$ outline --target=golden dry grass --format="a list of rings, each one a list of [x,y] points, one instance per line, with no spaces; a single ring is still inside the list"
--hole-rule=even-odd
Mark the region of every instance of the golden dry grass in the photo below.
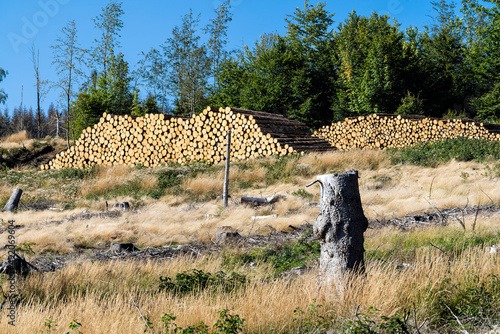
[[[206,292],[180,297],[158,292],[158,277],[195,269],[213,272],[223,269],[221,257],[179,258],[154,262],[99,262],[81,261],[69,264],[61,271],[30,277],[22,287],[30,301],[19,308],[15,333],[43,332],[45,319],[53,319],[58,323],[57,332],[67,332],[67,325],[74,319],[80,320],[83,333],[143,333],[144,325],[134,304],[157,325],[164,312],[177,316],[176,324],[184,327],[202,321],[210,325],[217,320],[219,310],[228,309],[246,320],[245,333],[289,333],[300,328],[301,324],[293,321],[295,309],[306,310],[313,303],[324,305],[318,313],[330,319],[340,317],[353,318],[356,311],[366,312],[372,305],[388,316],[415,308],[419,320],[428,316],[440,288],[446,289],[462,282],[467,273],[474,273],[480,282],[500,271],[500,257],[489,255],[486,248],[465,249],[451,264],[448,257],[434,247],[414,247],[411,268],[397,271],[395,265],[373,260],[368,260],[366,279],[354,278],[342,298],[316,286],[317,269],[294,280],[265,281],[271,269],[262,265],[249,272],[247,266],[235,269],[250,276],[251,281],[243,292],[224,294]],[[261,164],[272,162],[272,158],[248,162],[246,167],[235,164],[231,170],[232,200],[228,209],[222,209],[220,200],[193,202],[191,195],[202,196],[210,192],[222,193],[222,171],[183,180],[181,195],[166,194],[159,201],[143,197],[140,212],[128,212],[117,218],[63,221],[65,217],[87,210],[96,211],[104,209],[104,200],[94,201],[78,200],[79,207],[71,211],[0,213],[2,219],[13,219],[23,227],[15,232],[18,243],[30,241],[37,243],[33,248],[38,252],[51,251],[70,254],[78,247],[108,247],[110,242],[132,242],[141,247],[214,240],[218,226],[231,226],[244,235],[252,233],[266,234],[272,230],[287,230],[289,226],[313,222],[320,209],[309,202],[319,201],[319,187],[303,188],[319,174],[357,169],[360,175],[359,184],[365,214],[369,219],[398,217],[412,212],[435,211],[434,207],[462,207],[466,205],[496,204],[500,202],[498,179],[489,174],[484,164],[453,161],[435,168],[407,166],[391,166],[384,152],[372,151],[355,151],[307,155],[288,161],[284,172],[293,176],[285,183],[266,184],[263,180],[268,171]],[[456,221],[449,226],[424,228],[406,234],[391,228],[366,231],[365,249],[389,253],[401,239],[418,244],[455,233],[465,233]],[[124,166],[100,168],[95,179],[81,181],[81,195],[109,192],[112,188],[137,178],[144,189],[156,189],[157,177],[154,170],[139,170]],[[496,234],[500,226],[500,215],[478,216],[474,233],[471,228],[475,218],[473,214],[465,217],[466,236],[483,237]],[[255,208],[237,205],[240,196],[266,197],[280,193],[289,196],[272,207]],[[243,190],[235,186],[236,180],[248,182],[256,186]],[[10,332],[6,317],[0,317],[0,332]],[[9,186],[0,183],[0,194],[10,195]],[[313,196],[304,198],[293,194],[302,189]],[[6,234],[0,234],[0,244],[6,244]],[[444,285],[443,278],[449,278],[449,286]],[[57,298],[64,295],[68,298],[63,302]],[[260,220],[254,216],[271,216]],[[127,197],[115,201],[132,200]],[[42,305],[37,298],[45,299]]]
[[[27,140],[30,139],[29,133],[25,130],[19,132],[0,139],[0,143],[19,143]]]
[[[290,183],[278,183],[243,189],[235,187],[236,179],[252,181],[265,175],[266,171],[261,165],[262,161],[248,162],[255,167],[248,172],[236,164],[231,172],[231,199],[229,209],[223,211],[220,200],[212,200],[201,203],[194,202],[189,198],[193,195],[201,197],[207,194],[217,195],[222,193],[223,171],[201,175],[183,180],[181,187],[185,190],[179,195],[165,195],[159,202],[146,196],[141,199],[144,206],[140,208],[140,213],[126,213],[121,218],[101,220],[76,220],[70,223],[44,225],[47,221],[60,220],[84,210],[99,211],[104,209],[104,200],[94,201],[78,199],[77,204],[81,207],[72,211],[56,212],[50,211],[38,212],[22,211],[15,214],[1,213],[0,218],[14,217],[17,222],[30,228],[19,230],[19,238],[37,243],[39,250],[70,251],[75,243],[102,246],[113,241],[125,241],[136,242],[144,246],[160,246],[171,242],[182,243],[199,240],[206,241],[214,237],[218,226],[232,226],[244,234],[250,231],[269,231],[268,225],[278,230],[307,222],[312,223],[318,213],[318,208],[308,204],[312,201],[319,201],[319,187],[304,188],[306,184],[315,179],[315,175],[337,168],[359,170],[359,184],[365,215],[370,219],[392,218],[419,211],[433,211],[437,208],[462,207],[466,205],[495,204],[500,203],[500,191],[497,178],[488,174],[486,165],[473,162],[450,162],[435,168],[426,168],[411,166],[391,166],[383,152],[371,151],[337,152],[304,156],[289,162],[287,168],[308,169],[291,178]],[[99,168],[96,179],[79,181],[82,196],[90,194],[105,194],[118,185],[122,185],[137,178],[144,189],[155,189],[157,177],[154,170],[139,170],[125,166]],[[289,196],[272,207],[251,208],[235,204],[241,196],[266,197],[276,194]],[[4,199],[11,195],[11,187],[0,183],[0,194]],[[304,189],[313,197],[304,199],[291,194]],[[135,202],[131,197],[112,199],[111,203],[125,200]],[[252,216],[278,215],[256,221]],[[35,196],[37,192],[26,190],[25,195]],[[58,239],[62,245],[56,245]],[[43,228],[43,233],[37,230]]]
[[[182,185],[187,190],[196,195],[202,195],[211,192],[221,195],[223,190],[223,186],[224,176],[222,172],[215,175],[210,175],[200,174],[194,178],[190,178],[183,180]]]
[[[353,318],[356,312],[366,312],[369,307],[375,307],[383,314],[389,316],[415,308],[417,318],[421,321],[427,316],[439,295],[437,291],[448,286],[460,286],[464,279],[464,273],[475,273],[479,284],[500,271],[500,257],[487,255],[479,249],[466,250],[461,257],[450,264],[449,259],[438,251],[430,249],[418,253],[412,267],[400,271],[393,265],[382,265],[377,262],[368,262],[366,277],[354,278],[341,297],[333,289],[318,288],[316,270],[292,280],[284,279],[268,282],[261,280],[267,274],[266,270],[245,273],[250,275],[250,282],[243,291],[223,294],[205,291],[181,297],[157,291],[159,275],[168,276],[194,268],[213,273],[222,269],[220,259],[209,258],[180,258],[158,262],[120,262],[92,263],[88,261],[70,264],[58,272],[29,277],[22,287],[29,302],[19,307],[17,316],[16,333],[42,332],[45,319],[55,319],[59,330],[64,329],[75,318],[83,324],[81,330],[86,333],[141,333],[145,327],[134,304],[158,327],[160,317],[165,313],[177,316],[176,324],[183,327],[202,321],[210,325],[216,322],[220,310],[227,309],[245,319],[244,333],[289,333],[301,327],[302,323],[292,321],[294,317],[301,318],[294,311],[298,309],[306,311],[313,302],[324,306],[317,309],[319,315],[328,319]],[[7,333],[10,329],[5,316],[0,321],[0,331]],[[68,296],[63,303],[57,297]],[[314,316],[307,315],[312,321]]]
[[[129,180],[131,175],[132,167],[124,165],[119,165],[111,167],[104,167],[106,166],[99,167],[96,179],[86,183],[82,187],[81,192],[82,196],[94,193],[104,193],[108,192],[116,186],[122,185]],[[144,181],[148,184],[150,183],[149,178]]]

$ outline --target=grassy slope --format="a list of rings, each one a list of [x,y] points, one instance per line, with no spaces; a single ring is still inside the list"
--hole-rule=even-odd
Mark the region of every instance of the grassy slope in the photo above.
[[[412,312],[409,322],[428,320],[423,328],[438,328],[442,332],[461,328],[455,317],[467,328],[484,328],[499,320],[500,294],[495,276],[500,270],[500,257],[488,253],[490,245],[500,243],[498,215],[480,215],[476,222],[476,229],[472,231],[473,216],[465,216],[466,232],[457,222],[445,227],[433,227],[404,232],[388,228],[369,230],[365,233],[368,267],[366,279],[356,280],[341,299],[333,292],[318,290],[315,281],[317,269],[292,281],[286,279],[268,280],[275,270],[270,262],[256,264],[252,269],[243,261],[228,267],[226,258],[241,258],[248,250],[231,249],[206,257],[137,264],[129,262],[97,263],[88,262],[71,264],[61,271],[28,278],[21,288],[28,300],[19,307],[17,333],[31,333],[43,330],[45,319],[55,319],[61,333],[74,318],[80,320],[84,333],[124,332],[141,333],[145,327],[130,296],[157,327],[163,313],[176,314],[178,326],[186,326],[201,320],[211,325],[217,320],[219,311],[226,308],[245,319],[245,332],[272,333],[311,332],[320,327],[336,328],[342,333],[349,328],[348,319],[352,319],[351,333],[367,322],[362,316],[356,317],[356,312],[370,313],[369,308],[376,307],[379,311],[368,316],[378,323],[385,322],[379,317]],[[364,151],[295,157],[279,160],[272,158],[233,164],[231,172],[231,194],[234,200],[241,196],[266,196],[286,193],[289,198],[272,208],[252,209],[233,204],[225,211],[215,197],[222,191],[222,166],[167,167],[155,170],[124,167],[102,168],[91,171],[12,171],[3,174],[0,180],[0,197],[5,201],[14,185],[24,188],[24,202],[50,200],[64,202],[65,211],[19,212],[15,214],[1,214],[4,219],[14,218],[17,224],[26,225],[16,235],[18,242],[35,242],[34,250],[38,252],[72,252],[79,247],[104,247],[115,241],[130,241],[142,247],[207,240],[214,237],[217,226],[233,226],[243,234],[268,231],[268,225],[280,230],[314,220],[319,210],[308,203],[319,200],[319,190],[303,188],[315,175],[352,169],[360,170],[360,189],[365,213],[370,219],[398,217],[413,211],[432,210],[431,205],[441,208],[483,204],[497,204],[500,200],[495,162],[448,162],[433,168],[391,164],[387,153]],[[248,287],[234,293],[204,292],[180,296],[159,290],[159,276],[172,276],[190,269],[198,269],[210,272],[234,270],[249,278]],[[130,200],[140,213],[127,213],[118,219],[101,220],[97,219],[45,224],[84,210],[103,210],[105,198],[112,202]],[[277,217],[255,222],[251,216],[278,213]],[[8,329],[7,318],[1,317],[0,332]],[[405,262],[412,266],[400,271],[396,265]],[[372,324],[373,331],[383,326]]]

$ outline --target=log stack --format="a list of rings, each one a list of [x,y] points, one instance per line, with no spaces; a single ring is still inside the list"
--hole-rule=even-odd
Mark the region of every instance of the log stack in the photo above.
[[[156,114],[150,114],[140,117],[105,114],[97,124],[84,130],[81,136],[70,149],[59,154],[41,169],[83,168],[95,165],[111,166],[116,164],[139,165],[151,167],[170,162],[183,164],[195,161],[205,161],[209,163],[219,163],[225,159],[226,138],[228,131],[232,130],[231,159],[239,160],[274,155],[286,155],[291,153],[333,150],[332,146],[324,139],[313,137],[309,128],[300,122],[289,120],[280,115],[233,108],[219,108],[207,107],[203,112],[190,118]]]
[[[432,118],[416,115],[371,114],[373,115],[348,118],[341,122],[333,123],[332,125],[323,127],[316,131],[313,136],[327,140],[333,146],[340,150],[365,149],[379,149],[411,146],[419,142],[432,141],[461,137],[494,140],[500,140],[500,124],[481,123],[470,119],[446,119]]]

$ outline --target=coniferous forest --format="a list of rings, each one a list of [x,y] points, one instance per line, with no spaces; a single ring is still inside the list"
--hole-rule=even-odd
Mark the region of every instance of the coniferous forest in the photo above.
[[[206,26],[200,26],[200,16],[191,10],[182,17],[182,22],[169,33],[163,43],[141,52],[141,61],[130,65],[120,51],[121,31],[124,25],[122,3],[111,0],[93,20],[97,37],[90,46],[80,46],[76,21],[69,21],[55,38],[49,54],[42,56],[50,57],[58,75],[56,83],[39,78],[38,60],[41,52],[33,47],[32,60],[35,71],[37,95],[52,89],[60,93],[60,100],[56,101],[45,111],[39,106],[22,106],[0,112],[0,134],[5,135],[27,129],[35,139],[49,135],[76,139],[83,129],[96,123],[104,112],[119,115],[143,115],[147,113],[166,113],[180,115],[199,113],[206,105],[235,107],[281,114],[291,119],[301,121],[314,128],[349,117],[374,113],[415,114],[446,118],[467,117],[490,122],[500,122],[500,2],[492,0],[431,1],[433,8],[432,24],[421,28],[411,27],[404,29],[395,19],[375,12],[369,16],[360,16],[353,10],[343,22],[335,22],[335,14],[325,10],[326,3],[312,4],[308,2],[282,19],[287,29],[284,34],[270,33],[257,36],[255,43],[238,50],[228,50],[228,34],[232,19],[230,0],[226,0],[217,8]],[[10,73],[0,65],[0,82]],[[0,87],[0,103],[5,103],[8,97]]]

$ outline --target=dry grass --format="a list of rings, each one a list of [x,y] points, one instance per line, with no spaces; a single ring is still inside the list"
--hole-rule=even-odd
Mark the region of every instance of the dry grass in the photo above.
[[[353,318],[356,310],[364,312],[372,305],[388,316],[415,308],[417,318],[421,320],[431,315],[441,291],[450,291],[462,284],[467,275],[477,275],[479,283],[488,279],[488,275],[500,273],[500,257],[490,255],[481,247],[466,249],[450,262],[448,255],[428,245],[430,241],[463,232],[456,221],[451,226],[427,228],[405,233],[389,228],[367,231],[365,248],[369,251],[389,252],[402,244],[427,246],[411,246],[411,267],[399,271],[394,265],[403,259],[394,258],[392,264],[372,259],[368,261],[366,279],[354,278],[342,298],[316,286],[317,270],[293,280],[267,281],[270,268],[262,266],[250,271],[245,266],[235,269],[252,277],[251,281],[243,292],[223,294],[206,292],[180,297],[158,291],[158,276],[170,276],[194,268],[210,272],[225,270],[220,257],[180,258],[154,262],[79,262],[69,264],[61,271],[28,278],[22,288],[29,302],[19,307],[15,333],[43,332],[45,319],[54,319],[58,325],[57,332],[66,332],[68,324],[74,319],[80,320],[83,333],[141,333],[145,327],[133,302],[156,324],[164,313],[175,314],[179,326],[191,325],[201,320],[210,325],[216,322],[219,310],[228,309],[246,319],[245,333],[290,333],[304,325],[293,321],[295,309],[306,310],[313,303],[325,305],[317,311],[328,319]],[[0,217],[6,220],[11,218],[24,227],[16,231],[17,242],[33,241],[35,251],[74,252],[76,247],[107,247],[110,242],[132,242],[141,247],[214,240],[218,226],[231,226],[244,235],[252,233],[266,234],[273,229],[286,230],[288,226],[314,222],[319,209],[309,203],[319,200],[319,187],[307,188],[312,198],[302,198],[291,194],[301,189],[319,174],[357,169],[364,210],[369,219],[398,217],[411,212],[438,208],[483,204],[498,204],[500,200],[499,179],[488,174],[485,165],[472,162],[453,162],[434,168],[390,165],[384,151],[356,151],[309,155],[289,160],[283,172],[292,176],[287,183],[266,184],[263,180],[268,173],[262,164],[272,162],[272,158],[248,162],[246,166],[235,164],[231,170],[232,200],[228,209],[222,209],[220,200],[194,201],[191,195],[202,196],[208,193],[221,193],[223,176],[221,171],[183,180],[179,197],[168,193],[158,201],[143,197],[140,212],[124,213],[120,218],[80,220],[49,223],[80,212],[83,208],[60,212],[49,211],[35,212],[1,213]],[[81,194],[105,194],[115,187],[137,178],[144,189],[155,189],[157,181],[156,171],[117,166],[99,169],[96,179],[82,181]],[[466,236],[481,238],[498,234],[500,215],[479,216],[473,233],[474,215],[465,216]],[[237,205],[240,196],[266,197],[276,193],[289,196],[272,207],[253,208]],[[87,210],[103,210],[103,201],[78,201]],[[0,317],[0,332],[10,332],[6,317]],[[242,189],[235,186],[236,180],[252,183],[254,187]],[[10,195],[9,187],[0,183],[0,194]],[[6,244],[6,234],[0,234],[0,244]],[[276,215],[261,220],[254,216]]]
[[[197,195],[201,195],[206,194],[211,192],[218,195],[222,195],[223,189],[224,174],[221,172],[216,175],[212,175],[200,174],[194,178],[190,178],[183,180],[182,184],[183,188],[189,190],[192,194]]]
[[[81,192],[82,196],[86,196],[90,194],[96,193],[103,194],[110,191],[116,186],[122,185],[126,182],[131,179],[131,175],[132,167],[124,165],[118,165],[111,167],[100,167],[96,179],[85,183],[82,187]]]
[[[203,199],[222,194],[223,172],[219,171],[211,174],[199,174],[194,178],[186,178],[182,184],[183,192],[179,195],[166,195],[159,201],[143,196],[140,213],[128,213],[118,219],[94,220],[77,220],[69,224],[44,224],[48,221],[59,220],[83,210],[99,211],[104,209],[104,200],[94,201],[78,200],[77,204],[83,207],[71,212],[55,212],[51,211],[37,212],[22,211],[16,214],[1,213],[1,218],[14,217],[18,223],[31,228],[32,230],[19,229],[19,238],[36,242],[40,250],[69,251],[77,244],[102,246],[114,241],[125,241],[136,242],[144,246],[160,246],[171,242],[182,243],[199,240],[206,241],[214,237],[218,226],[232,226],[244,234],[250,231],[268,231],[267,224],[278,230],[307,222],[312,223],[318,214],[318,209],[309,205],[310,201],[319,201],[319,187],[304,188],[306,184],[314,180],[316,173],[324,173],[339,166],[344,170],[355,168],[359,170],[361,195],[365,215],[370,219],[400,217],[411,212],[434,211],[434,207],[442,208],[484,204],[500,203],[500,191],[497,178],[487,174],[486,165],[472,162],[451,162],[433,169],[411,166],[390,166],[383,152],[366,151],[338,152],[305,156],[288,163],[287,168],[307,169],[291,179],[291,183],[278,183],[245,189],[237,189],[235,180],[252,180],[265,174],[266,170],[261,165],[263,161],[248,162],[251,168],[235,166],[231,173],[231,198],[229,210],[222,210],[220,200],[210,200],[199,203],[192,201],[193,196]],[[122,185],[137,178],[144,189],[155,189],[157,176],[153,170],[139,170],[125,166],[99,168],[96,179],[83,180],[80,186],[82,196],[89,194],[105,194],[118,185]],[[287,199],[271,207],[254,208],[236,205],[240,196],[267,197],[276,194],[288,195]],[[0,183],[0,194],[5,199],[10,196],[11,187]],[[303,189],[314,196],[304,199],[291,194]],[[279,216],[255,221],[252,216],[275,215]],[[37,194],[28,189],[23,196],[33,196]],[[135,202],[126,196],[115,200]],[[37,226],[43,226],[44,233],[36,232]],[[363,155],[367,156],[368,163],[362,160]],[[52,188],[57,189],[57,184],[50,183]],[[59,247],[56,240],[61,240]]]
[[[22,288],[29,302],[19,307],[15,333],[30,333],[43,331],[44,319],[55,319],[59,330],[64,329],[75,318],[83,324],[81,330],[86,333],[141,333],[145,327],[134,304],[157,325],[162,314],[167,313],[177,316],[176,324],[184,327],[202,321],[208,324],[214,324],[220,310],[227,309],[245,319],[245,333],[290,333],[304,325],[299,322],[294,322],[292,318],[301,317],[294,313],[295,309],[307,310],[312,303],[324,305],[316,311],[328,319],[353,318],[356,311],[365,312],[371,307],[375,307],[383,314],[389,316],[415,308],[417,318],[421,321],[431,313],[441,290],[447,287],[460,286],[464,280],[464,273],[474,273],[480,282],[489,280],[488,276],[500,272],[500,257],[487,256],[479,249],[470,249],[452,263],[437,250],[426,250],[419,253],[411,267],[405,270],[397,270],[394,265],[382,265],[376,262],[368,262],[366,278],[353,278],[343,297],[336,294],[334,290],[319,289],[316,283],[317,271],[292,280],[284,279],[268,282],[260,280],[266,276],[266,271],[246,272],[251,278],[244,291],[224,294],[205,291],[181,297],[157,291],[159,275],[172,276],[177,273],[195,268],[207,272],[214,272],[223,269],[219,258],[181,258],[160,262],[142,262],[74,263],[57,272],[29,277]],[[0,332],[9,332],[6,316],[0,319]],[[58,299],[64,296],[68,297],[63,303]],[[312,322],[315,316],[306,315]]]
[[[299,160],[299,163],[307,165],[302,168],[309,168],[310,173],[314,174],[333,173],[342,173],[349,170],[377,170],[390,165],[387,155],[384,151],[368,150],[355,150],[347,152],[336,151],[334,152],[310,154],[306,155]]]
[[[30,139],[29,133],[25,130],[19,132],[8,136],[3,138],[0,138],[0,142],[1,144],[6,143],[19,143],[27,140]]]

